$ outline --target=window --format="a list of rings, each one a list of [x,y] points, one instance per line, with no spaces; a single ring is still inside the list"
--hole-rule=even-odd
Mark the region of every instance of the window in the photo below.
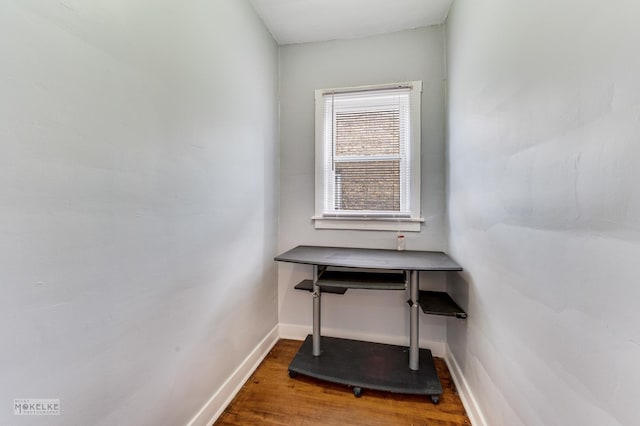
[[[316,90],[316,213],[314,217],[316,228],[349,229],[366,229],[420,231],[420,214],[420,111],[421,81],[414,81],[409,83],[341,89]]]

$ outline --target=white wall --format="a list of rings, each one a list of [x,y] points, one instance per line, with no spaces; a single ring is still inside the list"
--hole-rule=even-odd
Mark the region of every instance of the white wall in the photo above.
[[[444,246],[445,187],[444,154],[444,40],[443,27],[436,26],[366,38],[283,46],[280,50],[281,151],[278,247],[281,252],[302,244],[311,245],[396,248],[396,232],[328,230],[315,230],[311,218],[314,214],[314,146],[314,89],[417,80],[423,80],[422,111],[422,213],[426,221],[420,233],[406,233],[407,249],[442,250]],[[323,326],[334,334],[357,336],[380,340],[397,339],[408,342],[408,318],[407,295],[403,292],[377,292],[350,290],[345,296],[326,295],[323,300]],[[278,268],[279,296],[279,321],[286,326],[310,327],[311,322],[311,299],[309,293],[292,289],[294,285],[311,274],[311,267],[280,264]],[[445,341],[445,321],[440,318],[421,316],[421,333],[423,341]],[[428,277],[423,273],[422,288],[444,288],[444,275],[435,273]]]
[[[449,172],[450,252],[467,271],[449,284],[450,290],[468,307],[469,321],[449,323],[448,342],[489,425],[637,425],[640,419],[636,402],[640,394],[640,289],[637,270],[640,253],[640,84],[639,27],[640,6],[639,2],[581,0],[522,2],[507,0],[457,0],[448,19],[449,123]]]
[[[17,0],[0,2],[0,408],[0,424],[25,425],[174,425],[186,423],[278,321],[275,273],[277,150],[277,46],[246,1],[228,0],[187,2],[139,0],[80,1]],[[13,417],[13,398],[60,398],[62,415],[58,417]]]

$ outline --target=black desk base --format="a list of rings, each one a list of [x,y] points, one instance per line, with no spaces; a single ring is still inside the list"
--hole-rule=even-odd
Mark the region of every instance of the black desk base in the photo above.
[[[313,347],[312,336],[308,335],[289,367],[290,377],[300,374],[335,383],[351,386],[355,395],[360,396],[363,389],[372,389],[404,394],[426,395],[430,397],[433,403],[437,403],[443,391],[437,375],[431,352],[427,349],[419,349],[419,370],[415,371],[407,368],[410,350],[406,347],[321,336],[321,356],[312,356]]]

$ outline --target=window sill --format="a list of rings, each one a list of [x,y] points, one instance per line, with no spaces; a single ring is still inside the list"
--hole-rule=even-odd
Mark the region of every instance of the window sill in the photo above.
[[[421,231],[421,225],[425,220],[422,218],[376,218],[352,217],[348,218],[342,217],[325,217],[316,216],[312,217],[314,221],[316,229],[332,229],[355,230],[365,230],[417,232]]]

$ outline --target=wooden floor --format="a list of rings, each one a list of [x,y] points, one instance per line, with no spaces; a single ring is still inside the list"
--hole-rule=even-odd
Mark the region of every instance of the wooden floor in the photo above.
[[[433,405],[428,398],[423,396],[401,395],[364,389],[362,397],[356,399],[349,387],[316,380],[300,375],[294,379],[288,377],[288,365],[303,342],[292,340],[280,340],[217,421],[215,426],[232,425],[294,425],[298,426],[317,425],[359,425],[368,426],[411,425],[448,426],[471,424],[465,412],[445,363],[441,358],[435,358],[435,364],[444,392],[438,405]]]

